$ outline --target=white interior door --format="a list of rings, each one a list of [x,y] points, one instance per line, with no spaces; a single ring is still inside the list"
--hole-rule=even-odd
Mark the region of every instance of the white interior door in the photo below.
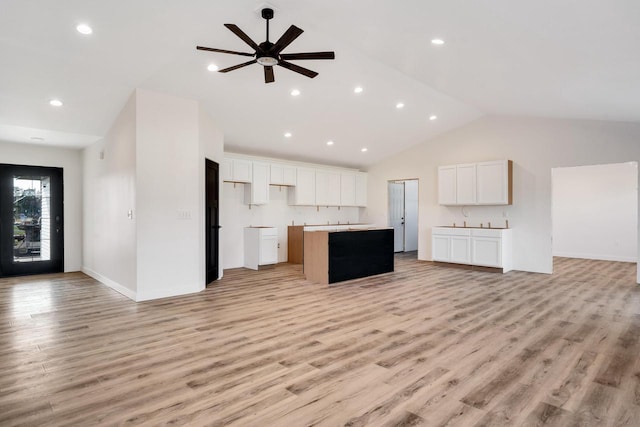
[[[394,252],[403,252],[405,244],[405,229],[405,187],[404,183],[399,183],[389,182],[389,225],[394,228]]]

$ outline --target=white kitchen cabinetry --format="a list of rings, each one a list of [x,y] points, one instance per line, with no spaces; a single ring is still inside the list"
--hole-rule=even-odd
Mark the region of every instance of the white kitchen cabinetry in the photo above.
[[[296,186],[296,169],[295,167],[282,164],[272,163],[270,166],[270,185],[292,186]]]
[[[278,260],[278,253],[277,248],[278,244],[277,237],[277,228],[271,227],[246,227],[244,230],[244,267],[251,269],[258,270],[259,266],[265,265],[276,264]]]
[[[269,203],[269,185],[270,165],[266,163],[255,162],[251,162],[251,170],[252,180],[251,184],[245,186],[244,202],[248,205],[261,205]]]
[[[512,176],[512,162],[507,160],[502,160],[498,161],[477,163],[477,204],[486,205],[507,205],[512,204],[512,186],[511,182]]]
[[[289,205],[295,205],[312,206],[316,205],[316,174],[314,169],[299,167],[296,170],[296,186],[289,188]]]
[[[357,172],[356,175],[355,203],[356,206],[361,207],[367,207],[367,193],[368,189],[367,184],[367,173]]]
[[[340,173],[330,171],[316,170],[316,205],[321,206],[339,206],[341,195],[340,191],[341,185],[341,177]]]
[[[512,229],[504,229],[463,228],[441,227],[433,227],[432,232],[432,257],[433,261],[445,262],[499,268],[505,273],[512,269]]]
[[[456,165],[451,166],[442,166],[438,167],[438,196],[440,205],[455,205],[457,200],[456,195]]]
[[[340,185],[340,206],[356,206],[356,175],[352,173],[342,173],[340,177],[341,180]]]
[[[495,161],[445,166],[438,167],[438,199],[440,205],[512,205],[512,161],[508,160]]]
[[[456,165],[456,204],[461,205],[467,205],[476,204],[476,164]]]
[[[252,183],[252,161],[242,159],[224,158],[222,171],[223,181],[243,183]]]

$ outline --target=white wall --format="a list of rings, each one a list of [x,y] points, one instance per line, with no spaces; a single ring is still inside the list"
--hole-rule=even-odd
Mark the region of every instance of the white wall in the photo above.
[[[85,195],[85,216],[87,220],[85,235],[85,271],[120,292],[138,301],[196,292],[205,288],[204,197],[204,170],[205,156],[220,161],[223,151],[222,135],[196,101],[179,98],[143,90],[136,90],[116,121],[105,139],[85,149],[84,155],[87,180]],[[132,220],[127,217],[129,209],[133,214]],[[100,152],[104,152],[104,160],[100,159]]]
[[[135,151],[136,123],[136,99],[135,94],[131,96],[104,139],[83,150],[84,180],[83,203],[84,228],[83,259],[83,271],[88,274],[134,300],[136,293],[136,216],[129,218],[128,213],[131,209],[135,214],[135,171],[136,155]]]
[[[419,208],[418,204],[419,200],[419,180],[409,180],[404,181],[405,195],[405,251],[414,251],[418,250],[419,225]]]
[[[286,187],[270,186],[270,201],[267,205],[249,207],[243,203],[244,199],[244,184],[224,183],[223,195],[221,206],[221,219],[223,223],[223,233],[221,239],[221,248],[224,252],[224,269],[242,267],[244,263],[244,249],[243,245],[244,227],[251,226],[273,226],[278,228],[278,241],[280,245],[278,252],[278,262],[287,262],[287,226],[292,224],[292,220],[296,225],[308,224],[345,223],[357,223],[359,218],[359,208],[353,207],[343,207],[339,209],[335,207],[320,207],[318,211],[316,207],[300,206],[288,206],[287,201],[288,191]]]
[[[637,261],[638,191],[638,166],[636,162],[627,163],[561,168],[553,168],[552,183],[553,256],[633,262]]]
[[[514,268],[518,270],[548,273],[552,273],[551,216],[551,169],[555,167],[627,162],[640,160],[640,124],[591,121],[543,119],[489,116],[416,146],[369,168],[369,204],[360,220],[387,224],[387,197],[386,184],[388,180],[420,178],[420,190],[419,259],[431,260],[431,227],[467,220],[469,225],[490,221],[494,224],[503,224],[507,215],[513,230]],[[469,207],[470,218],[464,218],[461,207],[444,207],[437,204],[437,165],[475,162],[496,159],[510,159],[514,161],[514,205],[504,207]]]
[[[64,194],[64,272],[80,271],[82,265],[82,184],[82,154],[80,150],[48,147],[38,145],[9,143],[0,141],[0,163],[22,165],[53,167],[63,168]]]
[[[200,233],[201,229],[200,221],[203,213],[200,209],[201,204],[199,118],[199,106],[197,101],[137,89],[136,174],[137,242],[137,300],[143,300],[195,292],[204,288],[204,281],[200,280],[203,267],[201,257]],[[189,219],[179,219],[179,211],[189,212]]]

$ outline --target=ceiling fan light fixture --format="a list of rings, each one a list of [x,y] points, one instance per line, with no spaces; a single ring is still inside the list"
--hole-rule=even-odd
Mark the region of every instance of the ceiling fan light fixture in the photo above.
[[[278,64],[278,60],[276,58],[268,56],[264,56],[256,59],[256,60],[260,65],[267,66],[274,66]]]

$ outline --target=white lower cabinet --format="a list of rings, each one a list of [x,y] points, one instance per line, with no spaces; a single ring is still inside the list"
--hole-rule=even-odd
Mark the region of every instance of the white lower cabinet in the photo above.
[[[264,265],[276,264],[278,260],[278,252],[277,248],[278,242],[277,228],[273,227],[246,227],[244,230],[244,267],[251,269],[258,270],[259,266]]]
[[[437,261],[500,268],[506,273],[512,269],[512,229],[455,228],[451,227],[433,227],[432,232],[432,260]]]

